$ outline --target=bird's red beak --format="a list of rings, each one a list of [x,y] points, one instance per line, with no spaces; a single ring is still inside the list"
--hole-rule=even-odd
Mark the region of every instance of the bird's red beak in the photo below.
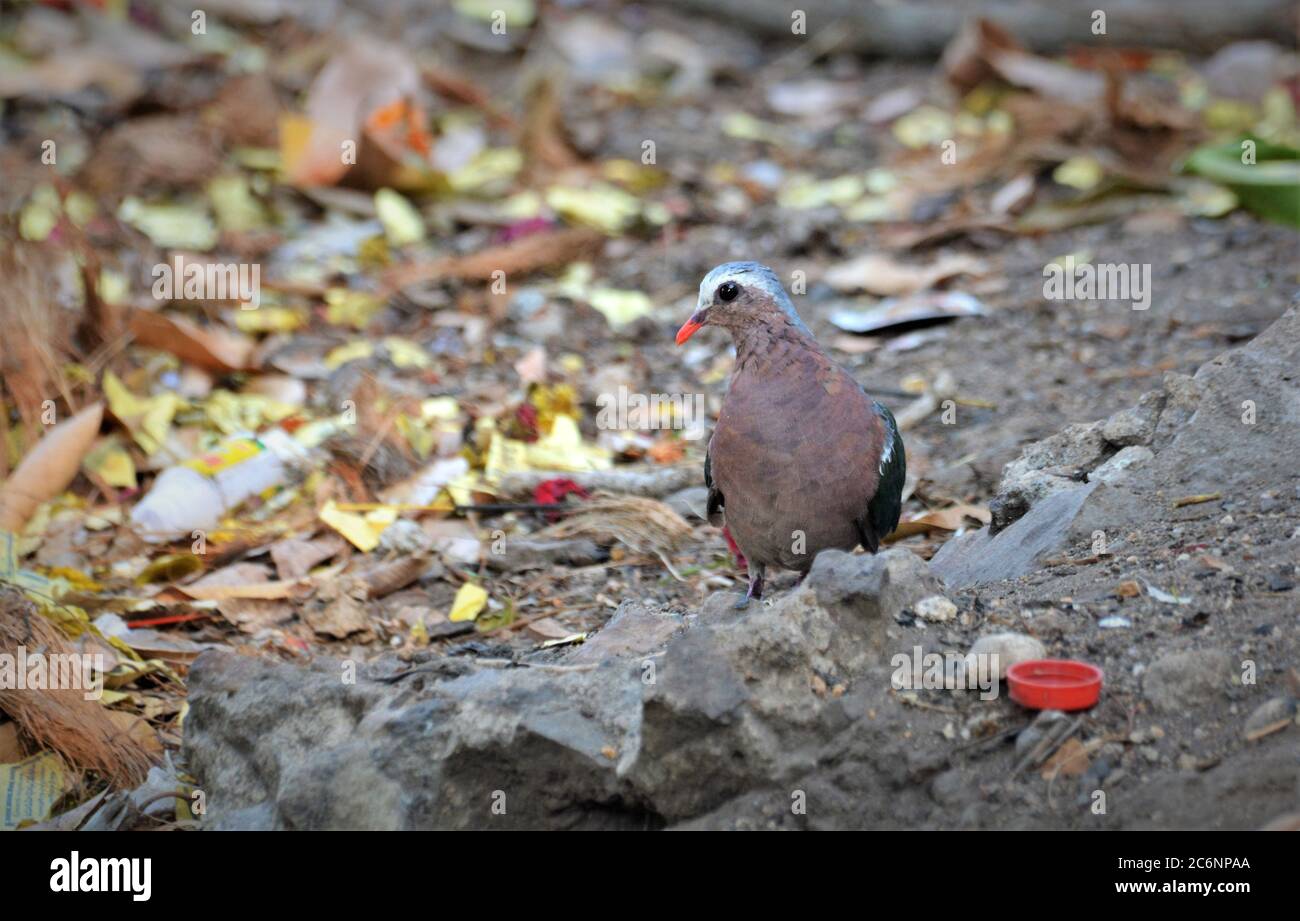
[[[686,342],[692,335],[705,325],[700,318],[698,313],[693,315],[677,332],[675,342],[679,346]]]

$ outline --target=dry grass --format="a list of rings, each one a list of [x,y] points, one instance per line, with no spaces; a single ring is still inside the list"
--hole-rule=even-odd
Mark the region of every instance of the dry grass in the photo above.
[[[655,499],[627,496],[599,496],[581,506],[581,510],[537,533],[536,537],[544,539],[587,538],[603,544],[619,542],[636,552],[665,556],[677,550],[693,533],[690,525],[666,504]]]
[[[144,780],[152,759],[138,741],[113,723],[108,712],[98,700],[87,700],[80,689],[46,690],[10,689],[0,691],[0,706],[40,748],[54,751],[77,770],[95,772],[120,788],[134,787]],[[0,653],[16,657],[21,644],[29,655],[39,651],[47,655],[72,655],[76,652],[61,631],[38,612],[35,605],[14,588],[0,584]]]

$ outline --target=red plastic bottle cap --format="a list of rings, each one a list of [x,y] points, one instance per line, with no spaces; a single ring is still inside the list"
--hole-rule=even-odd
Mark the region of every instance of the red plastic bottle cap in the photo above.
[[[1103,678],[1102,670],[1090,664],[1074,660],[1056,659],[1039,659],[1019,662],[1009,667],[1006,673],[1011,699],[1025,707],[1040,710],[1053,709],[1067,711],[1091,708],[1099,699]]]

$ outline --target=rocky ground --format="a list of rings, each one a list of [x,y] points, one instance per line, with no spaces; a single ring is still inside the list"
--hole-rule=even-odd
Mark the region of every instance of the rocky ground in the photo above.
[[[204,654],[192,671],[185,754],[209,796],[214,827],[1159,828],[1249,828],[1295,820],[1300,803],[1300,731],[1295,727],[1298,501],[1300,315],[1294,307],[1250,343],[1207,363],[1192,377],[1173,372],[1132,406],[1032,445],[1009,471],[995,500],[997,533],[971,532],[947,543],[930,566],[905,548],[871,557],[825,552],[804,585],[742,612],[731,593],[715,593],[697,610],[628,600],[581,648],[509,659],[433,656],[366,667],[349,683],[344,662],[317,662],[310,671],[222,653]],[[974,690],[897,688],[894,655],[965,652],[989,634],[1005,657],[1064,656],[1099,664],[1107,676],[1100,705],[1080,715],[1031,714],[1002,695],[990,700]],[[1031,758],[1043,736],[1076,719],[1065,742]],[[1254,422],[1241,421],[1245,401],[1255,402]]]

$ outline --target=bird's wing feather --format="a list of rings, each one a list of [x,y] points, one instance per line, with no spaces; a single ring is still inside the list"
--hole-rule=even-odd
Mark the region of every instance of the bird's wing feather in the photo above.
[[[704,467],[704,477],[707,490],[706,515],[708,521],[712,524],[717,525],[721,524],[721,512],[725,507],[725,497],[721,491],[714,483],[711,473],[711,444],[706,453]]]
[[[865,547],[874,553],[878,549],[879,543],[897,527],[901,513],[902,493],[906,476],[906,464],[905,451],[900,433],[892,413],[879,403],[873,403],[873,407],[883,421],[884,438],[879,466],[879,478],[875,493],[862,517],[856,522]]]

